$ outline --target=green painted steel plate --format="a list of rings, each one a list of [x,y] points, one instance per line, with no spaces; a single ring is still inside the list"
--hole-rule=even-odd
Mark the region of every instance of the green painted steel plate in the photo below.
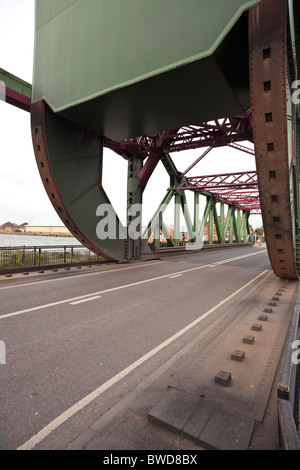
[[[36,0],[36,21],[33,90],[32,102],[44,99],[54,111],[113,138],[125,138],[164,129],[174,121],[156,117],[162,113],[159,103],[164,97],[166,86],[165,74],[170,72],[170,79],[177,80],[176,71],[210,56],[215,52],[244,12],[260,0],[229,0],[46,0]],[[157,113],[147,113],[147,107],[143,106],[141,88],[154,99]],[[187,68],[182,85],[189,87],[189,80],[197,80],[201,87],[200,77],[186,77],[196,70]],[[172,93],[189,93],[177,83],[177,89],[172,84]],[[212,74],[218,73],[209,62],[207,66],[210,81]],[[220,83],[222,93],[226,93],[226,83]],[[200,74],[206,73],[206,66],[196,71]],[[195,93],[195,86],[191,86],[191,92]],[[157,78],[162,76],[162,85]],[[180,105],[177,114],[181,113]]]

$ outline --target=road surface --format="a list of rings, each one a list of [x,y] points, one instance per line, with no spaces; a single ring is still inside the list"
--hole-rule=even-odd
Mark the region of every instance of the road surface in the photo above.
[[[200,332],[210,328],[210,338],[218,335],[238,313],[233,312],[219,318],[218,307],[244,294],[265,279],[271,272],[266,249],[250,247],[202,252],[192,256],[120,265],[113,264],[47,274],[16,275],[11,279],[0,277],[1,312],[0,317],[0,339],[6,346],[5,364],[0,364],[0,449],[32,449],[53,434],[63,429],[63,441],[65,445],[123,397],[141,381],[179,351]]]

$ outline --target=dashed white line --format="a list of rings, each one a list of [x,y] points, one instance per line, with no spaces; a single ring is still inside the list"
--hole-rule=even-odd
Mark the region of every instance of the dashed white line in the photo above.
[[[199,270],[210,267],[214,264],[218,265],[253,256],[258,255],[267,250],[240,256],[219,262],[195,267],[178,272],[171,273],[152,278],[147,279],[111,288],[106,289],[98,292],[95,292],[81,296],[54,302],[47,304],[37,306],[6,314],[0,315],[0,320],[11,317],[44,309],[62,304],[74,302],[78,300],[85,299],[103,294],[120,290],[152,282],[163,279],[168,278],[173,275],[175,276]]]
[[[81,303],[90,301],[95,300],[101,298],[101,296],[93,296],[95,297],[91,297],[80,300],[73,302],[70,303],[70,305],[76,305]]]

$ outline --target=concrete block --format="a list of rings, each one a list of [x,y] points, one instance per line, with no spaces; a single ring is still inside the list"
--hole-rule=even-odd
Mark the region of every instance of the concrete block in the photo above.
[[[258,323],[252,325],[252,330],[257,331],[261,331],[262,329],[262,325],[260,324],[256,324]]]
[[[232,354],[231,355],[231,359],[236,361],[241,362],[243,361],[245,356],[245,352],[243,351],[238,350],[234,350]]]
[[[221,385],[228,386],[231,380],[231,373],[227,371],[221,370],[216,374],[215,378],[215,382]]]
[[[254,336],[250,335],[245,335],[243,338],[243,343],[249,344],[253,344],[255,339]]]
[[[270,307],[265,307],[264,310],[265,313],[272,313],[272,308]]]
[[[260,314],[258,318],[258,320],[263,321],[267,321],[268,320],[268,316],[264,314]]]

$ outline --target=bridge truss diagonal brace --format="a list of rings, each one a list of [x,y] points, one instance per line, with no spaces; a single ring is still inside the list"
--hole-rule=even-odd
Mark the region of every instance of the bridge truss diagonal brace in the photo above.
[[[208,244],[218,243],[249,242],[250,238],[250,234],[249,219],[250,211],[238,209],[231,203],[221,201],[213,194],[207,191],[206,192],[194,191],[193,220],[189,209],[185,192],[182,188],[184,181],[181,174],[177,170],[175,165],[169,154],[162,156],[162,161],[170,177],[170,186],[156,211],[153,215],[143,235],[146,238],[153,236],[153,242],[154,248],[159,248],[161,235],[163,235],[170,247],[178,247],[180,244],[180,214],[183,214],[184,219],[187,230],[187,240],[190,246],[194,245],[198,246],[204,243],[204,236]],[[174,200],[174,232],[173,237],[163,219],[163,215],[166,209],[172,200]],[[200,215],[200,196],[206,196],[206,203],[201,218]],[[217,204],[220,204],[220,216],[218,213]],[[225,205],[229,206],[225,217]]]

